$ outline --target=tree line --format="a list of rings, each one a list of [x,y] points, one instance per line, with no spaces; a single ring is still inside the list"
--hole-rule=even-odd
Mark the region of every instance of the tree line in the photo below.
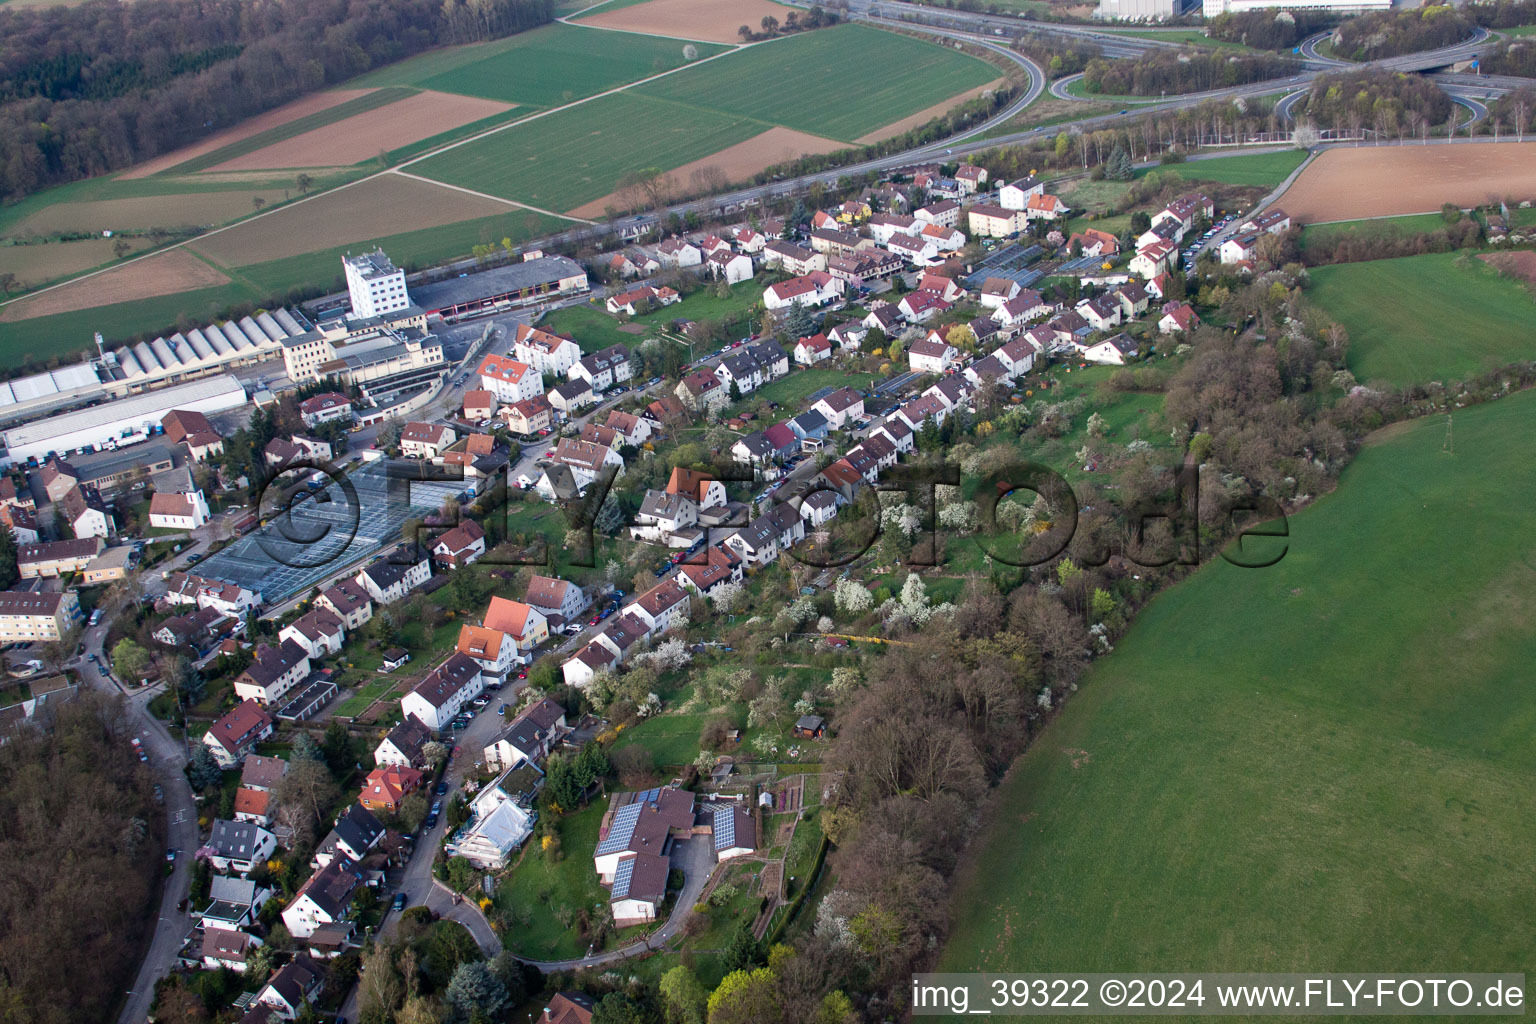
[[[1472,34],[1473,24],[1467,16],[1450,6],[1429,6],[1420,8],[1369,13],[1344,22],[1333,35],[1334,53],[1341,58],[1360,61],[1379,59],[1441,48],[1461,42]]]
[[[121,699],[83,690],[70,703],[50,704],[37,728],[17,728],[0,748],[0,860],[5,866],[5,883],[0,885],[0,1019],[25,1024],[57,1024],[115,1018],[121,993],[130,987],[146,931],[156,920],[150,905],[159,892],[154,880],[162,859],[164,814],[151,800],[151,775],[132,752]]]
[[[1308,93],[1299,101],[1295,114],[1319,125],[1339,129],[1372,129],[1383,135],[1414,135],[1446,121],[1451,115],[1454,104],[1435,82],[1422,76],[1396,74],[1385,71],[1360,71],[1320,77],[1314,80]]]
[[[178,0],[145,0],[131,5],[97,0],[75,7],[20,8],[0,10],[0,88],[0,198],[15,199],[44,187],[118,170],[202,138],[306,94],[437,45],[478,40],[534,27],[552,19],[552,0],[218,0],[189,5]]]
[[[1084,70],[1083,84],[1087,92],[1114,95],[1155,96],[1161,94],[1181,94],[1246,84],[1287,76],[1295,72],[1297,65],[1291,60],[1265,54],[1236,57],[1226,54],[1200,50],[1177,50],[1158,48],[1132,60],[1097,58],[1089,61]]]
[[[1326,14],[1311,12],[1278,11],[1267,9],[1233,13],[1223,13],[1206,22],[1205,33],[1214,39],[1240,43],[1252,48],[1270,50],[1292,50],[1304,39],[1332,23],[1334,19]]]

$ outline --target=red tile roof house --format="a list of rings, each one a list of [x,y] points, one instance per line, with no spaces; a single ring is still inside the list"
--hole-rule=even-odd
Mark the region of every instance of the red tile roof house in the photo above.
[[[452,567],[468,566],[485,554],[486,547],[485,532],[475,521],[466,519],[457,526],[437,538],[431,549],[434,560],[438,565]]]
[[[374,769],[366,778],[358,801],[369,810],[397,813],[404,798],[421,787],[424,780],[423,773],[410,766],[386,765]]]
[[[352,403],[346,396],[335,392],[327,392],[310,397],[299,404],[299,411],[302,419],[307,427],[313,428],[323,423],[341,419],[351,419]]]
[[[479,422],[489,419],[494,413],[496,409],[496,397],[491,391],[482,389],[472,389],[465,392],[462,406],[464,418],[472,422]]]
[[[400,437],[400,449],[402,454],[408,457],[436,458],[457,440],[456,432],[444,425],[419,422],[410,422],[402,429]]]
[[[793,354],[796,363],[803,365],[811,365],[831,357],[832,351],[831,343],[825,334],[819,333],[815,335],[800,338],[794,347]]]
[[[272,734],[275,719],[254,700],[247,699],[218,719],[204,736],[203,741],[222,768],[232,768],[240,764],[255,746]]]

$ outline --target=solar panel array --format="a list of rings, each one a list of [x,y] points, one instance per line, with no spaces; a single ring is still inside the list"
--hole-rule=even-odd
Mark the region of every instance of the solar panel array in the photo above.
[[[733,808],[719,808],[714,813],[714,846],[716,850],[727,849],[735,845],[735,816]]]
[[[637,801],[620,808],[615,812],[608,835],[597,846],[595,854],[600,856],[622,850],[628,845],[644,802]]]
[[[614,899],[627,897],[633,872],[633,867],[637,858],[631,857],[620,861],[617,866],[611,894]]]

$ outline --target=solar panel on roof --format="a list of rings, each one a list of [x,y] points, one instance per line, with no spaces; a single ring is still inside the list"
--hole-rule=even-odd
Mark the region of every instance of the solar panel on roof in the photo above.
[[[632,836],[642,805],[639,801],[620,808],[616,811],[608,834],[597,847],[595,853],[599,856],[622,850],[627,846]]]
[[[735,815],[731,809],[719,809],[714,813],[714,846],[716,850],[725,849],[735,846]]]
[[[634,863],[636,858],[630,857],[619,862],[616,869],[612,890],[612,897],[617,898],[627,897],[632,876]]]

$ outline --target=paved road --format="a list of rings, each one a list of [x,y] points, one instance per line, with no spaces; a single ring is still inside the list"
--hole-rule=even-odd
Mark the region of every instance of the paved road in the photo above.
[[[179,908],[190,891],[192,856],[200,841],[196,804],[182,770],[187,760],[184,743],[146,711],[148,703],[162,688],[155,686],[127,694],[124,724],[143,741],[155,779],[163,787],[168,847],[178,851],[171,875],[166,878],[156,923],[140,968],[118,1019],[119,1024],[142,1024],[147,1019],[155,982],[170,972],[192,923],[190,915]],[[87,653],[69,664],[96,690],[123,695],[125,690],[88,660],[89,653],[100,655],[106,632],[106,623],[87,629],[82,637]]]

